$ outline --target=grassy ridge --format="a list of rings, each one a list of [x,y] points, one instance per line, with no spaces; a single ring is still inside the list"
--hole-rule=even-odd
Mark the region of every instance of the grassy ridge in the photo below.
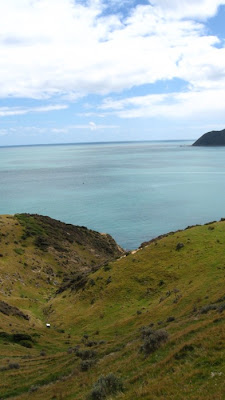
[[[46,224],[41,223],[42,232],[35,232],[19,244],[24,232],[24,217],[26,226],[35,222],[30,215],[20,218],[4,217],[0,220],[2,236],[0,265],[1,283],[0,300],[9,303],[30,316],[29,322],[17,316],[1,314],[0,331],[0,364],[1,370],[0,398],[15,397],[22,399],[85,399],[100,376],[112,373],[123,381],[124,393],[114,393],[114,397],[120,399],[224,399],[223,384],[225,372],[224,330],[225,298],[224,284],[225,270],[225,221],[195,227],[163,237],[130,254],[113,261],[102,258],[100,267],[99,256],[94,259],[99,268],[93,268],[93,257],[99,249],[99,243],[94,249],[87,244],[82,246],[79,267],[88,271],[84,286],[75,290],[70,287],[57,294],[57,290],[62,284],[65,275],[78,266],[70,261],[81,245],[73,242],[66,245],[62,235],[58,246],[66,250],[61,258],[62,252],[48,243],[43,250],[37,247],[37,237],[46,235]],[[147,339],[143,337],[143,326],[150,326],[153,331],[164,330],[168,333],[168,340],[150,355],[139,351]],[[17,332],[31,335],[30,348],[1,336],[1,331],[11,335]],[[85,364],[81,357],[88,351],[90,368],[86,371],[81,370]],[[20,369],[9,369],[9,363],[13,361],[19,363]],[[47,275],[44,269],[52,267],[53,275]],[[47,330],[44,325],[47,321],[51,323],[51,329]],[[39,273],[31,268],[39,265]],[[21,248],[24,252],[18,253],[14,249]],[[14,278],[14,284],[8,284]]]

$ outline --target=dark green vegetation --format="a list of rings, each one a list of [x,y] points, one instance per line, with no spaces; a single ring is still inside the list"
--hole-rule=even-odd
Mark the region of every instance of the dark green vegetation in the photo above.
[[[211,131],[206,133],[199,138],[193,145],[194,146],[225,146],[225,128],[224,130],[218,131]]]
[[[218,400],[224,399],[225,353],[224,345],[225,333],[225,221],[216,222],[165,235],[144,244],[135,252],[124,254],[109,235],[102,235],[84,228],[60,223],[49,218],[35,215],[0,216],[0,398],[33,399],[125,399]],[[50,323],[51,327],[46,329],[46,323]]]

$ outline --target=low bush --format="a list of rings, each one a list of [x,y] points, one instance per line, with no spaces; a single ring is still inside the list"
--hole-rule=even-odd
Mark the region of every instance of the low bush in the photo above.
[[[37,247],[41,250],[43,251],[47,251],[47,249],[49,245],[49,243],[46,237],[42,236],[37,236],[35,239],[34,243],[36,247]]]
[[[32,337],[28,334],[27,334],[15,333],[17,334],[13,334],[12,338],[14,342],[19,342],[24,340],[33,341]]]
[[[88,399],[93,400],[103,400],[107,398],[107,397],[117,393],[123,391],[123,385],[121,380],[112,373],[111,373],[106,376],[101,376],[98,380],[94,385],[88,397]]]
[[[218,305],[218,310],[221,314],[225,309],[225,303],[221,304],[219,307]]]
[[[5,371],[9,369],[9,367],[5,366],[0,366],[0,372],[3,371]]]
[[[175,317],[171,316],[167,318],[166,322],[171,322],[175,321]]]
[[[1,332],[0,333],[0,340],[2,338],[4,340],[11,341],[12,339],[12,335],[9,334],[3,331]]]
[[[18,343],[22,346],[28,348],[32,348],[33,347],[32,343],[26,340],[22,340]]]
[[[84,350],[80,349],[76,349],[75,351],[75,355],[83,360],[88,360],[94,358],[96,356],[96,352],[92,350],[87,349],[86,351],[86,349]]]
[[[86,371],[90,369],[93,365],[96,362],[92,359],[88,359],[86,360],[82,360],[80,364],[80,367],[81,371],[85,372]]]
[[[20,367],[19,363],[18,363],[13,362],[9,363],[8,367],[10,368],[8,369],[19,369]]]
[[[97,345],[98,343],[95,341],[90,341],[86,342],[86,344],[87,347],[92,347]]]
[[[140,351],[142,352],[146,355],[148,355],[152,353],[157,350],[160,346],[168,340],[168,333],[165,329],[153,330],[152,328],[148,327],[144,327],[142,330],[142,337],[144,341],[143,345],[141,347]]]
[[[209,304],[203,307],[202,308],[200,311],[201,314],[206,314],[210,311],[213,310],[217,310],[218,306],[215,304]]]
[[[176,249],[177,251],[181,250],[184,246],[184,244],[180,242],[178,244],[177,242]]]
[[[108,271],[112,269],[111,268],[109,265],[105,265],[103,268],[106,273]]]
[[[112,281],[112,280],[111,276],[109,276],[106,281],[106,283],[107,285],[111,283]]]

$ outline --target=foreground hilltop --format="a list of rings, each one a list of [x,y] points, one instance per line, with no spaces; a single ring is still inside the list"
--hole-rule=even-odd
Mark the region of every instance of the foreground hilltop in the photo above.
[[[218,131],[211,131],[201,136],[193,145],[194,146],[225,146],[225,128],[224,130]]]
[[[165,235],[143,244],[140,249],[125,254],[109,235],[102,235],[84,228],[60,223],[49,218],[35,215],[24,214],[13,216],[2,216],[0,220],[0,370],[0,398],[33,399],[71,399],[82,400],[121,399],[125,400],[156,399],[224,400],[225,351],[224,347],[225,331],[225,294],[224,290],[225,264],[225,221],[216,222]],[[49,330],[46,323],[52,324]]]

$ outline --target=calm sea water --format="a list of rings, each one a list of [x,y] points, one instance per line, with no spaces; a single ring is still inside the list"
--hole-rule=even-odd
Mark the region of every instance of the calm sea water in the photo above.
[[[25,212],[47,215],[65,222],[86,226],[97,231],[110,233],[120,245],[127,249],[136,248],[144,241],[166,232],[179,229],[191,225],[225,217],[225,148],[190,147],[191,142],[137,142],[135,143],[121,143],[37,146],[0,148],[0,214],[11,214]]]

